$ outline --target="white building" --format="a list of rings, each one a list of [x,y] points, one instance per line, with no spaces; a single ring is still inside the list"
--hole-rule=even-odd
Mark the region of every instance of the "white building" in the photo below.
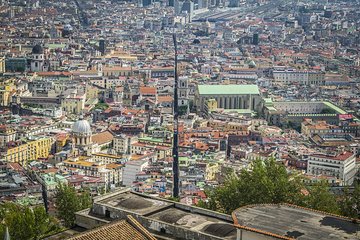
[[[113,142],[113,150],[118,154],[130,154],[130,147],[132,143],[137,142],[138,137],[137,136],[133,136],[122,134],[123,135],[118,135],[114,137]]]
[[[43,48],[39,45],[35,45],[32,50],[31,69],[32,72],[38,72],[47,71],[48,69],[48,68],[45,64],[45,56]]]
[[[92,145],[93,147],[92,138],[92,134],[91,127],[88,121],[84,119],[82,115],[81,115],[79,121],[75,122],[72,128],[72,133],[74,140],[75,146],[79,151],[80,154],[90,156],[92,152]]]
[[[227,109],[245,109],[254,110],[258,109],[261,101],[260,91],[257,85],[242,85],[231,84],[227,85],[198,85],[195,95],[195,104],[197,108],[198,113],[204,113],[205,107],[207,105],[207,101],[214,98],[217,102],[217,107]]]
[[[188,82],[188,78],[186,77],[179,77],[178,88],[178,105],[181,106],[188,106],[189,104],[189,93]]]
[[[342,185],[350,185],[353,183],[356,172],[356,158],[354,153],[350,152],[341,152],[343,153],[331,155],[319,154],[310,155],[308,160],[307,171],[308,174],[317,175],[333,176],[340,180]]]
[[[128,161],[123,169],[122,178],[124,187],[125,186],[132,186],[133,183],[136,179],[136,175],[141,172],[142,172],[144,168],[148,166],[148,161],[146,160],[135,160],[131,161]]]
[[[122,170],[123,166],[121,164],[113,163],[108,164],[104,164],[100,162],[96,162],[91,158],[87,158],[81,157],[79,158],[69,159],[62,162],[60,166],[61,170],[72,172],[70,173],[101,178],[105,182],[106,186],[110,187],[119,185],[122,181]]]
[[[294,69],[276,69],[274,70],[273,71],[273,77],[275,81],[276,82],[284,84],[292,84],[297,83],[301,85],[322,85],[326,84],[324,79],[325,75],[323,72],[317,71],[298,70]]]

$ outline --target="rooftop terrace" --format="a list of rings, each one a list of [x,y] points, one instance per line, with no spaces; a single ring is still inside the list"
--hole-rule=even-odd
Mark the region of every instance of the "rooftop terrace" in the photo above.
[[[337,239],[335,240],[345,239],[352,240],[359,239],[360,235],[360,225],[352,222],[348,219],[335,216],[321,212],[294,206],[290,205],[277,205],[265,204],[263,205],[247,206],[234,211],[233,216],[235,224],[236,224],[245,228],[251,228],[265,233],[274,234],[285,237],[285,239],[314,240],[312,239],[324,240]]]

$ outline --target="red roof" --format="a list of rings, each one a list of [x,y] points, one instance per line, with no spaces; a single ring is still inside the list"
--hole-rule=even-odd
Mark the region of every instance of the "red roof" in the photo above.
[[[140,92],[141,94],[152,95],[156,95],[156,87],[140,87]]]
[[[38,72],[37,75],[40,76],[70,76],[73,74],[69,72]]]
[[[317,154],[311,155],[311,156],[319,158],[332,159],[332,160],[343,161],[347,160],[349,158],[355,154],[351,152],[345,152],[347,151],[343,152],[335,156],[328,155],[322,154]]]

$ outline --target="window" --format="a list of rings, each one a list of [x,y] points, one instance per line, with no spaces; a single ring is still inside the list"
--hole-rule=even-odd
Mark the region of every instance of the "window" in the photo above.
[[[105,210],[105,217],[110,218],[110,211],[109,210]]]

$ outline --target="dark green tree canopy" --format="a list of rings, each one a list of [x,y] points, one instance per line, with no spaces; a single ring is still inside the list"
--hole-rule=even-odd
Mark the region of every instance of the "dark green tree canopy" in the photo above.
[[[32,208],[19,205],[11,202],[0,204],[0,214],[1,222],[0,227],[1,237],[4,236],[5,230],[7,226],[12,240],[13,239],[26,240],[37,239],[41,239],[46,236],[53,234],[61,230],[59,223],[52,217],[47,214],[44,207],[39,206]]]
[[[64,221],[64,226],[70,227],[74,225],[75,221],[75,214],[76,212],[90,207],[92,202],[89,192],[86,191],[78,195],[75,188],[65,184],[58,184],[57,189],[56,187],[55,201],[57,212],[58,217]]]
[[[249,170],[243,169],[239,175],[232,173],[228,175],[223,185],[207,191],[208,200],[199,202],[198,206],[229,214],[236,209],[240,207],[252,204],[281,203],[288,203],[310,208],[336,214],[342,214],[354,218],[359,218],[360,200],[360,187],[356,186],[353,192],[346,191],[340,199],[335,196],[330,190],[328,183],[323,181],[311,185],[306,183],[300,174],[288,173],[286,167],[272,159],[263,161],[258,159],[253,162],[252,166]]]

